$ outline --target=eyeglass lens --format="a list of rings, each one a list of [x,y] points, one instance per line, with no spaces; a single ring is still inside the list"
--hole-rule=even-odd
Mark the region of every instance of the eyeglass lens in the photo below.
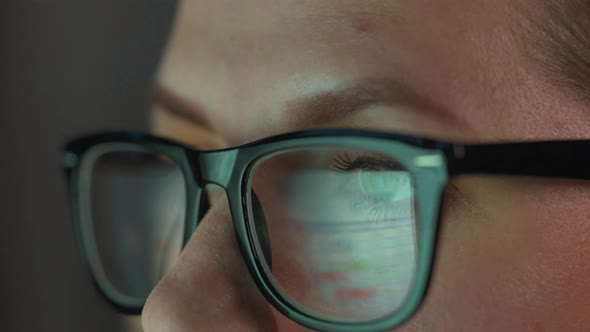
[[[104,152],[94,160],[90,174],[90,188],[91,224],[100,264],[108,281],[115,290],[126,297],[146,298],[160,279],[169,269],[181,251],[186,209],[186,187],[182,170],[169,158],[140,148],[136,151],[117,150]]]
[[[418,232],[415,210],[415,191],[412,176],[395,157],[367,150],[324,147],[281,152],[262,159],[254,165],[250,174],[250,225],[254,230],[255,248],[261,253],[263,269],[282,296],[307,313],[323,319],[351,322],[364,322],[381,318],[400,309],[406,301],[416,276]]]

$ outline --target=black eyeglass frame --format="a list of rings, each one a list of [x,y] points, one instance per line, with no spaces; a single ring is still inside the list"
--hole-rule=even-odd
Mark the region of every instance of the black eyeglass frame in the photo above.
[[[113,132],[87,136],[71,141],[65,146],[63,154],[63,166],[69,186],[74,218],[74,230],[82,252],[83,259],[99,291],[106,300],[123,312],[137,314],[141,312],[145,299],[129,300],[113,294],[98,276],[97,270],[98,258],[90,254],[92,245],[85,234],[80,201],[81,167],[86,156],[98,146],[109,144],[135,144],[149,151],[167,156],[182,169],[187,188],[187,196],[184,243],[192,236],[208,206],[204,188],[206,184],[212,183],[223,187],[227,193],[235,231],[240,250],[253,279],[267,300],[286,316],[303,325],[320,330],[357,331],[376,331],[394,328],[410,318],[420,305],[427,291],[435,253],[442,195],[445,187],[453,177],[467,174],[532,176],[590,180],[590,140],[549,141],[466,145],[419,138],[411,136],[352,129],[325,129],[303,131],[275,136],[237,147],[222,150],[202,151],[174,141],[140,133]],[[272,153],[317,146],[356,148],[387,153],[390,149],[397,150],[396,157],[414,177],[421,238],[419,251],[417,280],[405,307],[391,315],[374,321],[359,323],[346,323],[315,317],[285,298],[264,272],[261,254],[255,247],[249,188],[250,171],[258,160]]]

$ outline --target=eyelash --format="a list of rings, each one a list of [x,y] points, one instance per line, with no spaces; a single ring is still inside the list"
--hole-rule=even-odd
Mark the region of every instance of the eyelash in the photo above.
[[[333,163],[333,167],[338,170],[344,171],[365,170],[403,170],[403,167],[398,163],[392,160],[378,159],[367,155],[363,155],[355,158],[352,158],[349,153],[344,152],[335,156]]]

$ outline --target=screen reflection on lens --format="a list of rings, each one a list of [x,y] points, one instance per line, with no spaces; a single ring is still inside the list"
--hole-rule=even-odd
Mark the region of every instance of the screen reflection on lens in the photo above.
[[[400,309],[412,288],[416,270],[417,245],[414,190],[411,175],[393,157],[362,150],[333,148],[315,148],[310,150],[293,150],[270,156],[258,162],[252,172],[251,183],[264,212],[273,265],[265,267],[279,292],[303,310],[319,318],[341,321],[363,322],[381,318]]]

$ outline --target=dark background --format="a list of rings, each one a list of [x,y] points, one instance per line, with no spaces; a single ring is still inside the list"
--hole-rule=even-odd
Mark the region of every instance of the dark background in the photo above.
[[[83,268],[73,236],[66,191],[59,163],[61,145],[67,139],[81,134],[103,130],[118,129],[146,130],[149,88],[170,29],[176,3],[172,0],[85,1],[81,0],[4,0],[0,6],[0,272],[0,331],[121,331],[120,318],[99,296]]]

